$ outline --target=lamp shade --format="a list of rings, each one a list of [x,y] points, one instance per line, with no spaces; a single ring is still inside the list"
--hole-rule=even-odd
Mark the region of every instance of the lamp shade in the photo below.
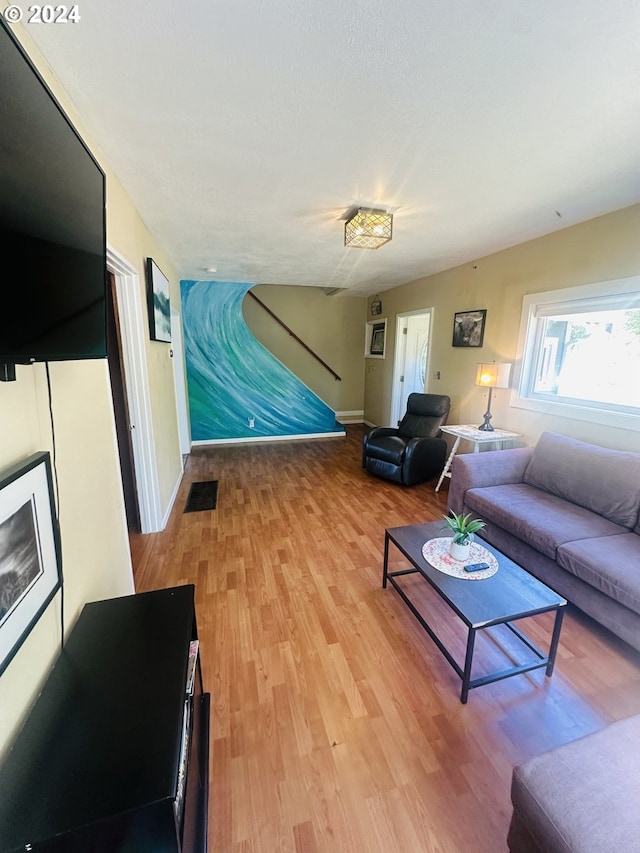
[[[383,210],[369,209],[360,208],[352,212],[345,224],[345,236],[344,245],[350,247],[376,249],[392,239],[392,227],[393,215]]]
[[[475,384],[482,387],[499,388],[508,388],[510,379],[511,363],[478,363]]]

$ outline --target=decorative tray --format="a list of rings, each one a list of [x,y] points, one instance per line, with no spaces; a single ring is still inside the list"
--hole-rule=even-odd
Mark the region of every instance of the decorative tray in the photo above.
[[[451,537],[442,537],[429,540],[422,546],[422,554],[425,560],[434,568],[444,573],[457,578],[467,580],[482,580],[490,577],[498,571],[498,562],[495,556],[476,542],[472,542],[468,560],[460,561],[453,559],[449,553],[449,547],[451,543]],[[464,565],[472,564],[486,561],[489,565],[488,569],[469,573],[463,570]]]

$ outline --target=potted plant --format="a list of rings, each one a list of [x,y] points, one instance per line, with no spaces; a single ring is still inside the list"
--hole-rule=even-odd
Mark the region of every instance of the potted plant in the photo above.
[[[449,516],[444,516],[445,524],[443,529],[448,528],[453,534],[452,540],[449,549],[449,553],[452,558],[458,561],[465,561],[469,559],[471,545],[475,533],[479,530],[485,527],[485,522],[478,519],[472,519],[470,514],[465,515],[461,514],[457,514],[452,511]]]

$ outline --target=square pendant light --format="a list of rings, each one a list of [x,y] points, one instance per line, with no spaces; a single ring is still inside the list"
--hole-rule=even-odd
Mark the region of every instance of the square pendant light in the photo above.
[[[388,242],[392,239],[392,227],[393,215],[383,210],[361,208],[355,210],[345,222],[345,246],[372,249],[376,249]]]

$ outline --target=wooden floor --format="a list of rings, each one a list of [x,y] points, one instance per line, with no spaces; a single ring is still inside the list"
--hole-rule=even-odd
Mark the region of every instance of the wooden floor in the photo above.
[[[466,706],[459,703],[460,681],[394,590],[381,588],[384,528],[438,519],[446,510],[446,490],[436,496],[433,482],[406,489],[368,476],[360,467],[363,427],[352,426],[346,438],[194,450],[169,524],[164,533],[131,537],[137,591],[194,582],[205,686],[212,696],[209,850],[233,853],[288,851],[335,853],[503,852],[510,815],[509,787],[512,765],[545,750],[599,729],[610,722],[640,712],[640,656],[573,610],[566,614],[554,677],[538,671],[473,690]],[[182,512],[191,481],[218,479],[218,509],[188,514]],[[463,633],[427,588],[423,606],[453,648],[463,650]],[[475,645],[480,668],[502,658],[502,638]],[[551,625],[549,614],[527,622],[528,633],[545,648]],[[393,569],[403,565],[394,553]]]

